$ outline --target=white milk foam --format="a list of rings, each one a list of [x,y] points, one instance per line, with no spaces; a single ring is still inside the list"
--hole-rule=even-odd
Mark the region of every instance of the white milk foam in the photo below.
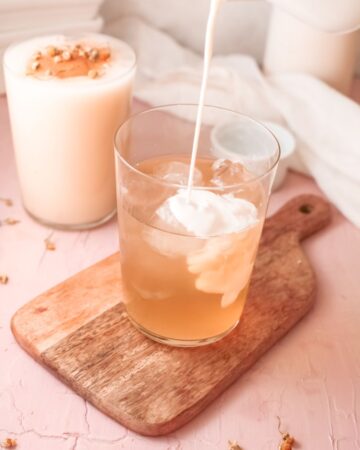
[[[179,189],[175,195],[168,198],[159,208],[156,213],[162,222],[170,226],[172,230],[178,230],[185,229],[189,234],[201,237],[217,236],[224,234],[235,233],[252,226],[258,221],[257,216],[257,208],[249,201],[235,197],[231,194],[219,195],[207,190],[192,190],[191,197],[189,201],[186,189]]]
[[[37,37],[9,47],[6,53],[5,60],[5,66],[12,71],[14,75],[26,79],[28,83],[40,83],[44,86],[44,77],[46,80],[46,86],[56,89],[73,86],[77,89],[86,87],[95,88],[99,85],[113,80],[117,80],[122,76],[126,75],[134,68],[136,57],[132,49],[125,43],[109,36],[93,33],[83,33],[76,37],[72,38],[60,34]],[[103,65],[104,73],[100,77],[93,79],[87,76],[79,76],[60,79],[56,77],[45,77],[40,75],[34,76],[26,76],[26,67],[29,60],[36,51],[43,50],[49,46],[57,46],[77,44],[82,43],[86,45],[103,46],[109,46],[111,50],[111,59]]]

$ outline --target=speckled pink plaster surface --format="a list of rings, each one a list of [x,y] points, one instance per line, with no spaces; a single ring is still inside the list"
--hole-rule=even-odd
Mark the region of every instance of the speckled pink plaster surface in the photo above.
[[[9,128],[6,98],[0,96],[0,197],[11,197],[15,203],[11,209],[0,203],[0,220],[9,217],[22,220],[17,226],[0,226],[0,273],[9,274],[9,284],[0,286],[0,440],[9,437],[17,438],[19,450],[115,450],[119,449],[140,450],[227,450],[227,440],[237,440],[244,450],[276,450],[280,439],[276,416],[282,417],[283,428],[295,436],[304,450],[360,450],[360,232],[334,209],[333,222],[328,228],[306,241],[305,249],[316,271],[318,280],[318,295],[315,307],[299,325],[205,411],[192,422],[177,432],[162,438],[144,438],[133,433],[109,419],[79,397],[28,356],[15,342],[9,327],[10,318],[19,307],[48,288],[116,251],[118,246],[117,229],[115,220],[96,230],[80,232],[56,232],[52,235],[58,249],[54,252],[44,252],[43,240],[49,233],[48,229],[32,221],[22,209]],[[273,195],[270,210],[273,210],[293,196],[305,192],[320,193],[314,182],[308,178],[291,173],[282,189]],[[360,96],[360,81],[354,94]]]

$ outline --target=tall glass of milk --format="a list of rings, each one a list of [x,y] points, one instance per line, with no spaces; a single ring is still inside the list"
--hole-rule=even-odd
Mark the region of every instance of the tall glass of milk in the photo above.
[[[113,141],[114,132],[129,115],[136,60],[133,50],[122,41],[99,33],[73,36],[55,35],[35,38],[12,46],[5,52],[4,63],[5,78],[17,168],[24,207],[33,218],[49,226],[70,229],[90,228],[103,223],[113,216],[116,210],[116,204]]]

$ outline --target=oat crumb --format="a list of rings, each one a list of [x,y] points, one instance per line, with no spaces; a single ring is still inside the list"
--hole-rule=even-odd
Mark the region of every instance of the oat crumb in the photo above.
[[[242,450],[242,449],[237,442],[238,441],[230,441],[229,439],[228,444],[228,450]]]
[[[48,46],[50,47],[47,47],[46,51],[47,55],[51,57],[55,56],[58,52],[56,47],[52,46]]]
[[[39,61],[35,61],[31,64],[31,68],[33,71],[37,71],[40,67],[40,63]]]
[[[49,239],[48,238],[44,240],[45,244],[46,250],[53,251],[57,250],[56,249],[56,246],[54,242],[53,242]]]
[[[1,448],[13,448],[17,447],[17,441],[14,439],[10,438],[6,438],[6,439],[2,441],[1,446]]]
[[[92,70],[89,70],[87,76],[93,79],[95,79],[98,75],[98,71],[94,69],[90,69]]]
[[[278,448],[280,450],[293,450],[293,446],[296,444],[295,440],[289,433],[281,431],[281,420],[279,416],[277,416],[278,422],[278,430],[281,435],[282,435],[282,439],[280,444]]]
[[[282,438],[282,442],[280,443],[279,450],[293,450],[293,446],[295,445],[295,439],[287,433],[285,434],[284,434]]]
[[[7,198],[0,198],[0,202],[3,202],[5,205],[10,207],[13,206],[13,203],[11,199]]]
[[[4,220],[4,224],[9,225],[15,225],[19,223],[20,221],[16,219],[11,218],[7,218]]]
[[[0,274],[0,284],[3,284],[4,285],[8,283],[9,279],[8,275],[4,274]]]

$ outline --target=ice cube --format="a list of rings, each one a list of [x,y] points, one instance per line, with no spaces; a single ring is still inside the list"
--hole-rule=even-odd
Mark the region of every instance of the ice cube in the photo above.
[[[174,190],[165,188],[157,183],[155,183],[151,180],[139,177],[136,173],[129,173],[125,179],[124,186],[119,186],[119,198],[124,209],[128,211],[138,219],[138,220],[146,222],[150,219],[158,208]]]
[[[153,216],[149,224],[144,231],[143,236],[144,239],[154,250],[162,255],[173,258],[176,257],[186,256],[190,252],[198,251],[204,244],[203,240],[195,237],[196,236],[189,236],[189,232],[181,222],[180,223],[171,207],[171,203],[168,198],[157,210]]]
[[[258,240],[258,236],[261,230],[259,226],[255,226],[251,228],[239,233],[209,238],[206,243],[200,251],[187,255],[188,272],[196,275],[195,285],[198,290],[209,293],[216,293],[223,294],[221,300],[221,306],[225,308],[234,302],[240,293],[246,286],[250,277],[255,257]]]
[[[155,289],[145,289],[133,283],[131,283],[133,288],[138,295],[143,299],[148,300],[163,300],[168,298],[172,296],[173,295],[172,291],[168,290],[159,290],[159,288]]]
[[[155,177],[167,182],[168,183],[172,183],[180,185],[187,185],[190,167],[190,165],[186,163],[179,161],[170,161],[166,162],[163,162],[155,167],[152,174]],[[199,169],[195,168],[193,182],[193,186],[202,186],[202,174]]]
[[[184,257],[188,255],[189,253],[199,251],[204,244],[204,240],[191,236],[187,236],[184,234],[186,230],[169,211],[169,214],[167,220],[163,216],[155,215],[151,222],[151,226],[146,226],[143,232],[143,239],[151,246],[153,250],[160,254],[171,258]],[[164,212],[164,206],[162,206],[163,214]]]
[[[223,159],[217,159],[212,165],[213,176],[210,181],[214,185],[220,187],[224,187],[238,184],[245,181],[249,178],[249,174],[244,167],[240,162]]]

